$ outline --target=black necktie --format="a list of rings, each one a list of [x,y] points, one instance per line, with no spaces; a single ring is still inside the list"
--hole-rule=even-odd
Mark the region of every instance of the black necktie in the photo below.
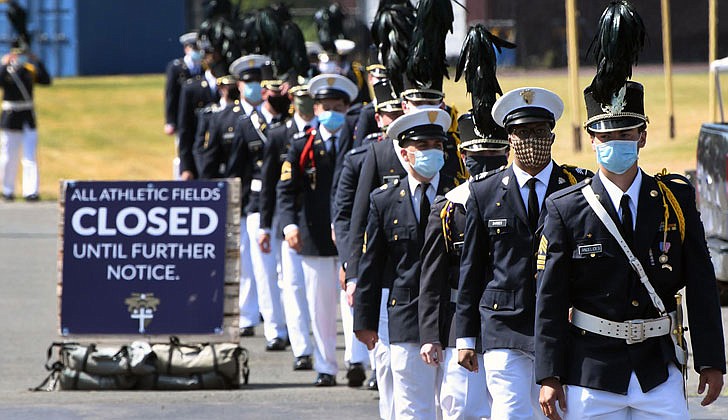
[[[535,233],[538,227],[539,213],[538,197],[536,192],[536,188],[537,178],[528,179],[527,184],[529,188],[528,201],[528,215],[529,227],[531,232]]]
[[[634,239],[633,222],[633,216],[629,204],[630,197],[626,193],[621,197],[620,206],[622,213],[622,233],[627,244],[632,248]]]
[[[429,183],[420,183],[420,209],[419,228],[421,237],[424,237],[425,228],[426,228],[430,210],[430,203],[426,193],[430,185]]]
[[[329,139],[330,144],[329,147],[328,151],[330,160],[333,166],[336,160],[336,136],[332,135]]]

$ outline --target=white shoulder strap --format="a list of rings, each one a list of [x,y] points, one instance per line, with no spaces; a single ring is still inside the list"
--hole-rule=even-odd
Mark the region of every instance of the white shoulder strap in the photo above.
[[[635,257],[631,250],[623,238],[614,222],[600,202],[593,191],[591,185],[587,184],[581,190],[587,201],[601,221],[616,240],[627,257],[632,268],[638,273],[640,280],[647,290],[654,306],[658,309],[662,316],[666,313],[665,307],[662,301],[651,284],[643,267],[639,260]]]

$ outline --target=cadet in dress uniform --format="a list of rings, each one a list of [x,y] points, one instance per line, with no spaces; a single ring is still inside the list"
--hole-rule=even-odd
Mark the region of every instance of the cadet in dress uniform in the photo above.
[[[267,141],[268,128],[281,124],[287,115],[281,113],[267,99],[281,97],[280,90],[281,82],[274,79],[270,57],[257,55],[243,56],[231,64],[231,73],[239,74],[239,88],[243,94],[243,108],[249,107],[250,111],[236,122],[234,144],[230,176],[240,176],[243,183],[243,200],[245,204],[242,215],[245,221],[248,244],[259,310],[264,322],[264,334],[267,340],[266,351],[285,350],[287,338],[284,314],[280,298],[280,289],[278,285],[277,261],[278,249],[274,244],[273,252],[263,253],[258,244],[258,237],[260,225],[260,194],[262,187],[262,178],[261,174],[264,146]],[[256,321],[247,319],[251,326]],[[254,295],[251,290],[250,300]],[[251,313],[247,318],[255,316]]]
[[[436,396],[437,386],[436,371],[427,367],[419,355],[418,314],[417,310],[420,276],[420,257],[430,205],[438,194],[444,194],[454,187],[454,180],[441,170],[445,164],[442,144],[446,138],[446,130],[451,124],[448,114],[440,109],[406,114],[389,125],[388,136],[400,142],[402,157],[408,161],[408,176],[401,180],[397,179],[372,192],[364,251],[355,295],[354,314],[354,330],[358,338],[372,350],[378,340],[380,298],[384,287],[390,287],[388,307],[389,317],[388,333],[393,381],[394,419],[414,418],[436,419]],[[393,272],[386,272],[387,262],[390,258],[394,266]]]
[[[381,132],[375,119],[376,110],[375,112],[376,91],[373,101],[363,105],[358,115],[354,132],[354,144],[358,147],[369,134]],[[373,89],[378,82],[387,78],[386,74],[386,70],[383,65],[376,63],[366,67],[368,84]]]
[[[422,251],[422,273],[420,281],[420,296],[418,308],[421,346],[420,353],[426,364],[443,367],[439,398],[443,419],[473,419],[490,417],[490,396],[487,390],[485,371],[469,372],[459,364],[455,344],[454,316],[460,267],[460,258],[464,240],[466,212],[465,205],[470,193],[468,180],[446,194],[436,198],[430,213]],[[460,147],[462,156],[470,174],[476,178],[487,176],[487,172],[507,165],[509,145],[505,130],[490,119],[490,125],[481,130],[477,129],[471,113],[462,114],[458,123],[461,139]],[[482,365],[482,355],[478,354],[478,363]],[[481,348],[479,341],[476,350]]]
[[[542,386],[541,399],[544,413],[551,418],[559,418],[555,407],[557,400],[569,419],[605,416],[612,418],[688,418],[680,364],[686,355],[674,345],[680,328],[676,323],[676,293],[685,286],[690,320],[700,320],[690,325],[695,369],[700,375],[700,392],[707,383],[709,389],[702,405],[711,404],[720,393],[726,368],[720,310],[713,267],[706,244],[703,226],[696,208],[695,193],[688,180],[679,175],[663,174],[652,177],[642,171],[637,164],[638,150],[645,146],[647,135],[643,104],[643,86],[635,82],[627,82],[611,103],[603,104],[595,100],[590,86],[585,92],[589,120],[586,124],[600,170],[594,178],[551,196],[546,202],[547,216],[539,249],[540,270],[536,324],[536,378]],[[589,188],[615,225],[639,262],[663,306],[659,309],[615,238],[607,229],[586,200]],[[565,395],[561,385],[569,385]]]
[[[200,179],[208,179],[223,178],[227,172],[227,167],[231,154],[237,120],[242,116],[242,110],[236,85],[236,78],[227,74],[216,81],[221,97],[219,103],[207,107],[201,114],[195,146],[195,158]]]
[[[167,64],[166,71],[165,94],[165,116],[164,133],[167,135],[175,135],[175,151],[179,146],[179,138],[177,135],[177,130],[179,99],[182,87],[186,80],[202,73],[202,62],[203,54],[197,46],[197,32],[189,32],[179,36],[179,41],[183,47],[185,55],[183,57],[174,59]],[[173,163],[173,179],[179,179],[179,157],[175,156]]]
[[[335,200],[334,225],[337,238],[337,246],[341,262],[346,261],[351,252],[348,238],[351,216],[355,198],[357,186],[363,163],[368,151],[371,150],[370,143],[376,143],[384,139],[384,130],[397,118],[402,115],[401,101],[394,96],[391,85],[388,80],[383,79],[374,85],[376,109],[375,120],[380,127],[379,132],[369,134],[364,140],[362,146],[352,149],[346,157],[343,166]],[[342,288],[340,303],[342,310],[342,322],[347,343],[352,340],[352,353],[344,359],[350,362],[348,377],[350,386],[360,386],[364,378],[363,366],[366,362],[367,354],[366,347],[360,342],[354,339],[352,327],[352,313],[353,295],[355,288],[355,281],[344,282],[343,269],[340,273],[340,280]],[[376,375],[374,371],[368,384],[368,388],[375,388],[377,384]],[[369,359],[373,370],[376,363],[374,352],[370,352]],[[385,368],[384,374],[389,369]]]
[[[38,201],[39,180],[37,158],[37,140],[36,119],[33,98],[33,88],[35,84],[51,85],[51,78],[40,59],[29,51],[27,45],[23,42],[16,41],[11,51],[0,59],[0,86],[3,90],[2,113],[0,117],[0,177],[2,177],[2,198],[6,201],[14,200],[15,181],[19,162],[23,165],[22,194],[26,201]]]
[[[344,114],[357,93],[356,85],[345,77],[333,74],[323,74],[313,78],[309,84],[310,93],[315,100],[314,110],[319,122],[318,129],[309,129],[304,137],[293,142],[282,168],[277,190],[284,236],[290,247],[302,255],[302,264],[315,344],[314,351],[314,367],[318,373],[315,386],[332,386],[336,384],[335,376],[338,370],[336,356],[336,316],[338,259],[332,221],[332,210],[336,188],[344,158],[351,148],[351,135],[344,121]]]
[[[689,419],[683,377],[686,372],[687,346],[683,338],[681,289],[685,288],[691,330],[693,364],[700,377],[697,393],[707,392],[700,405],[710,405],[721,393],[726,366],[721,316],[714,272],[695,200],[695,192],[687,178],[664,171],[653,178],[638,167],[638,151],[646,145],[648,120],[644,111],[644,87],[627,79],[644,39],[644,28],[638,14],[627,2],[611,2],[602,16],[597,37],[609,43],[597,46],[598,71],[591,85],[584,90],[588,118],[585,127],[590,136],[599,171],[592,179],[549,196],[545,204],[547,212],[538,254],[539,277],[536,311],[536,380],[542,385],[540,399],[543,413],[554,420],[563,416],[574,419],[593,418],[628,419],[636,418]],[[607,53],[616,49],[626,53],[615,58]]]
[[[535,304],[537,231],[543,220],[542,204],[545,197],[582,179],[588,171],[557,165],[551,158],[551,146],[554,140],[553,127],[563,111],[563,103],[557,95],[545,89],[530,87],[513,90],[498,98],[491,113],[495,122],[505,127],[514,157],[513,165],[470,183],[470,195],[466,204],[466,222],[455,320],[459,363],[471,372],[480,369],[474,345],[478,334],[482,337],[483,362],[488,390],[492,396],[492,418],[531,418],[539,415],[538,392],[534,377],[534,355],[533,332]]]
[[[194,156],[194,150],[195,136],[198,131],[198,124],[199,116],[206,107],[218,101],[220,97],[217,88],[217,78],[225,75],[227,71],[224,67],[224,61],[220,54],[209,47],[205,52],[205,63],[207,68],[204,73],[187,79],[181,89],[179,101],[177,131],[179,139],[178,149],[180,180],[192,180],[198,177]]]
[[[309,97],[308,85],[299,85],[290,88],[288,94],[293,97],[294,115],[284,123],[268,130],[268,140],[265,145],[261,174],[262,186],[260,194],[260,210],[261,214],[260,227],[261,233],[258,237],[259,246],[262,252],[271,252],[271,236],[276,235],[280,244],[281,260],[281,293],[291,349],[295,358],[293,365],[293,370],[311,370],[313,366],[311,356],[313,352],[309,314],[300,255],[289,247],[287,241],[280,241],[283,237],[280,222],[280,207],[276,202],[276,188],[280,177],[282,164],[286,161],[293,140],[304,137],[307,130],[318,126],[313,110],[313,98]]]

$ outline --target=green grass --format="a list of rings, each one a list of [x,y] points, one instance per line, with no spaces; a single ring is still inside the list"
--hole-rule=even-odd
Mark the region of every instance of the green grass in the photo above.
[[[39,87],[36,91],[39,132],[39,165],[41,173],[41,194],[44,199],[57,199],[59,179],[88,180],[163,180],[171,177],[171,162],[175,152],[173,138],[163,134],[163,91],[164,77],[160,75],[92,77],[57,79],[50,88]],[[662,73],[654,70],[641,73],[638,66],[633,78],[645,84],[647,95],[646,111],[650,119],[648,143],[641,153],[640,164],[650,173],[665,168],[678,173],[695,166],[695,148],[700,124],[708,119],[708,70],[674,74],[674,99],[676,139],[669,139]],[[557,140],[554,146],[554,158],[559,162],[595,169],[594,157],[586,134],[582,131],[582,152],[573,152],[572,145],[566,72],[528,73],[518,70],[505,70],[499,77],[504,91],[523,86],[540,86],[553,90],[562,97],[567,105],[564,115],[556,127]],[[465,95],[464,82],[456,83],[446,81],[446,102],[455,104],[462,113],[469,108],[469,100]],[[581,88],[589,83],[591,75],[585,72],[580,80]],[[586,113],[580,108],[582,122]]]

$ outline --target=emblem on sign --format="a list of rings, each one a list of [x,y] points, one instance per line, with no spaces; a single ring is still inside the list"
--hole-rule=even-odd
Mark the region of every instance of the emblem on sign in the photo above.
[[[138,333],[145,333],[146,329],[154,317],[154,313],[161,301],[151,293],[134,293],[124,301],[127,306],[130,313],[130,318],[138,320]]]

